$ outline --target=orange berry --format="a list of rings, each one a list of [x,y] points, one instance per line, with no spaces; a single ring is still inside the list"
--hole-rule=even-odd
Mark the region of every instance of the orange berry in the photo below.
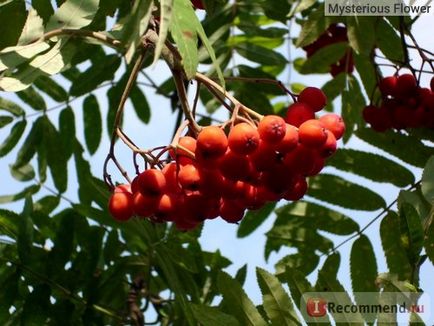
[[[395,94],[397,81],[397,77],[395,76],[390,76],[380,80],[379,85],[378,85],[380,90],[382,94],[386,96],[389,95],[391,96]]]
[[[182,165],[188,164],[193,162],[193,159],[191,157],[190,153],[189,153],[183,149],[179,148],[175,148],[177,149],[170,149],[169,153],[172,159],[176,159],[177,162]],[[196,147],[196,141],[197,140],[192,137],[189,136],[179,137],[178,145],[181,146],[189,151],[193,154],[195,153]]]
[[[171,196],[167,194],[163,194],[160,198],[158,202],[156,207],[155,216],[160,219],[166,221],[171,221],[174,219],[171,215],[175,212],[175,201],[172,196]]]
[[[117,185],[114,190],[114,193],[120,193],[124,192],[128,193],[132,193],[131,186],[130,184],[119,184],[121,185]]]
[[[286,130],[284,138],[277,144],[276,149],[278,152],[284,154],[294,149],[297,145],[299,141],[299,139],[298,128],[292,125],[288,124],[286,124]]]
[[[312,149],[305,146],[301,144],[297,144],[299,145],[293,150],[285,155],[284,160],[284,164],[289,170],[299,174],[306,175],[310,174],[314,167],[315,158],[317,155]]]
[[[303,123],[299,128],[299,135],[300,143],[308,147],[317,148],[321,147],[325,142],[327,138],[327,133],[324,127],[321,122],[315,119],[311,119]]]
[[[327,98],[326,96],[321,89],[314,87],[307,87],[299,94],[298,101],[307,105],[315,112],[316,112],[324,108],[327,102]]]
[[[135,214],[142,217],[147,217],[152,215],[155,213],[160,197],[152,196],[143,196],[140,192],[136,192],[133,196],[133,209]]]
[[[284,138],[286,130],[286,124],[284,119],[279,116],[275,115],[266,115],[260,121],[257,129],[261,139],[267,142],[272,144],[276,144]]]
[[[220,170],[222,175],[226,178],[230,180],[243,180],[247,178],[252,172],[253,167],[247,156],[243,155],[239,155],[230,150],[228,150],[225,155],[221,158],[220,163]]]
[[[229,133],[228,138],[228,145],[231,150],[235,153],[240,154],[247,154],[251,153],[258,147],[259,143],[259,134],[256,128],[247,123],[242,122],[238,124],[233,127]]]
[[[221,218],[230,223],[236,223],[240,221],[244,216],[245,208],[241,207],[237,202],[229,199],[222,199],[220,203],[220,214]]]
[[[195,165],[193,164],[186,164],[188,165],[181,166],[178,175],[178,181],[181,186],[184,190],[188,190],[193,191],[199,190],[201,181],[199,171]]]
[[[177,163],[173,162],[167,164],[163,167],[162,172],[165,177],[166,183],[166,188],[167,192],[171,193],[175,193],[179,192],[180,188],[178,181],[178,177],[177,175],[178,171],[178,167]]]
[[[153,169],[148,169],[141,173],[138,177],[138,190],[145,196],[161,196],[165,192],[166,188],[166,180],[164,175],[161,170]]]
[[[209,197],[220,197],[223,191],[224,187],[224,182],[223,177],[219,170],[213,169],[205,170],[200,168],[200,177],[201,181],[200,190],[203,195]]]
[[[249,155],[250,160],[257,171],[265,171],[271,169],[278,162],[279,156],[274,145],[272,145],[264,141],[260,140],[259,146],[253,153]]]
[[[337,140],[341,138],[342,138],[343,135],[345,131],[345,124],[343,120],[339,115],[333,113],[329,113],[320,117],[319,120],[324,127],[328,130],[332,132]]]
[[[116,192],[111,195],[109,200],[108,207],[110,213],[116,221],[125,221],[131,218],[134,214],[133,209],[133,197],[131,193],[127,192]]]
[[[214,126],[206,126],[199,132],[196,143],[196,151],[200,152],[204,159],[213,159],[217,158],[221,156],[226,152],[228,145],[228,140],[224,132],[221,128]]]
[[[337,148],[337,144],[336,139],[333,133],[329,131],[327,131],[327,137],[326,141],[321,147],[319,150],[320,155],[325,158],[328,157],[329,157],[336,152]]]
[[[308,188],[308,185],[305,177],[298,175],[295,180],[293,185],[291,189],[290,189],[284,194],[283,198],[287,200],[294,201],[301,199],[305,194]]]
[[[289,106],[287,111],[285,121],[290,124],[296,127],[298,127],[304,122],[308,120],[313,119],[315,118],[315,114],[312,108],[310,108],[307,104],[298,102],[294,103]]]

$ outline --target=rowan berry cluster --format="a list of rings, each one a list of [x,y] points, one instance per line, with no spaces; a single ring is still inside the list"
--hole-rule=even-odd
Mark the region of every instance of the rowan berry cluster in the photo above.
[[[370,105],[364,108],[363,113],[364,120],[371,125],[375,131],[382,132],[392,128],[397,129],[416,128],[423,127],[434,128],[434,78],[431,79],[431,89],[427,88],[423,88],[419,86],[415,77],[411,74],[403,74],[399,76],[391,76],[381,79],[378,86],[382,95],[382,101],[380,106]]]
[[[308,59],[312,56],[318,51],[323,48],[332,44],[343,42],[348,42],[347,29],[344,25],[333,24],[329,26],[329,27],[317,40],[312,43],[302,48],[306,51],[307,57]],[[350,48],[340,60],[334,64],[330,65],[330,73],[333,77],[343,72],[352,73],[354,69],[354,64],[352,52]]]
[[[168,149],[170,158],[162,165],[161,169],[154,167],[141,172],[133,181],[131,185],[122,185],[116,187],[109,203],[109,209],[115,220],[126,220],[135,215],[149,218],[155,222],[174,222],[179,229],[188,230],[207,219],[213,219],[219,216],[228,222],[235,223],[242,219],[247,209],[259,209],[268,202],[282,199],[294,201],[300,199],[306,192],[308,187],[306,177],[318,174],[324,166],[326,159],[336,151],[336,140],[342,137],[345,127],[341,118],[334,114],[326,114],[315,120],[315,113],[326,105],[326,97],[321,90],[310,86],[301,92],[296,103],[289,106],[286,119],[276,115],[265,115],[260,121],[250,120],[232,121],[220,126],[214,125],[203,127],[196,138],[187,135],[179,138]]]

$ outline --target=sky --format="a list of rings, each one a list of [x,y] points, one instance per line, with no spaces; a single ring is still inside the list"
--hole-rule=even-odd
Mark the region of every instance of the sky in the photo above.
[[[263,301],[256,281],[255,270],[257,266],[264,268],[270,272],[274,272],[274,264],[292,250],[288,248],[272,254],[267,262],[264,258],[265,233],[273,226],[274,216],[270,216],[251,236],[240,239],[236,237],[237,226],[218,219],[206,222],[200,239],[203,249],[211,251],[220,250],[223,256],[227,257],[234,263],[226,270],[232,275],[247,262],[248,266],[247,280],[244,288],[255,304],[259,304]],[[167,99],[154,95],[155,91],[146,87],[145,91],[152,109],[151,122],[147,125],[138,122],[131,104],[127,103],[125,110],[125,131],[141,148],[149,148],[169,144],[176,115],[171,112],[170,105]],[[16,158],[17,149],[22,146],[23,138],[10,155],[0,159],[0,171],[6,171],[0,175],[0,195],[15,193],[23,189],[26,184],[20,183],[13,179],[7,171]],[[424,45],[430,50],[434,51],[434,45],[432,41],[432,31],[434,27],[434,23],[431,16],[422,16],[415,26],[415,35],[420,44]],[[94,155],[88,158],[95,176],[102,177],[102,164],[108,151],[109,143],[107,135],[107,126],[104,126],[103,141]],[[369,237],[375,248],[379,272],[387,272],[387,267],[382,253],[378,220],[364,233]],[[350,292],[351,286],[349,267],[349,255],[351,248],[351,242],[343,246],[339,251],[341,255],[341,266],[339,272],[339,279]],[[421,288],[429,295],[434,297],[433,266],[427,261],[421,268]],[[317,87],[321,86],[331,77],[327,75],[317,76],[303,76],[291,71],[291,81]],[[335,209],[352,217],[362,226],[366,225],[379,212],[359,212],[337,208]],[[72,159],[68,165],[69,181],[69,186],[65,196],[77,202],[75,167]],[[162,62],[146,70],[157,83],[165,80],[168,76],[168,70]],[[400,189],[387,184],[375,185],[377,190],[389,203],[397,197]],[[74,112],[80,141],[84,142],[82,126],[81,100],[74,102]],[[345,148],[356,148],[360,150],[373,150],[370,146],[357,139],[352,139],[346,144],[338,143]],[[101,89],[95,93],[104,116],[108,106],[106,95],[106,89]],[[130,161],[131,153],[119,142],[116,148],[118,155],[127,166]],[[20,212],[23,206],[22,201],[7,205],[0,205],[0,208],[8,208]],[[51,120],[57,122],[60,110],[55,110],[49,113]],[[2,128],[0,132],[0,139],[4,139],[8,134],[9,128]],[[292,49],[291,57],[304,56],[304,52]],[[357,182],[366,182],[366,180],[345,174],[341,174]],[[225,119],[227,113],[222,112],[215,114],[216,118]],[[342,241],[346,237],[330,236],[336,243]],[[421,169],[413,169],[417,180],[421,177]],[[309,276],[309,280],[314,283],[316,279],[315,273]],[[283,82],[287,82],[288,70],[282,77]],[[36,198],[40,198],[47,193],[44,189]],[[47,99],[48,108],[56,104]],[[337,172],[332,168],[327,168],[323,172]],[[434,323],[434,316],[430,316],[427,322]],[[121,181],[121,176],[116,176],[115,181]],[[293,30],[291,34],[295,36],[298,30]],[[16,99],[14,94],[5,96]],[[47,186],[54,188],[49,180]],[[432,304],[433,300],[429,298],[427,302]],[[29,123],[26,132],[32,124]],[[428,85],[427,79],[423,82]],[[110,171],[114,172],[113,165]],[[324,260],[322,257],[320,267]],[[65,82],[59,77],[60,82]],[[63,207],[68,203],[62,203]]]

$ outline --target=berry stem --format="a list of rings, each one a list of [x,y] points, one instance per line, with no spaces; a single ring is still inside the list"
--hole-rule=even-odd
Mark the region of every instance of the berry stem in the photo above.
[[[234,104],[235,106],[239,105],[240,106],[240,110],[247,113],[252,116],[260,120],[264,117],[262,115],[251,109],[247,107],[240,102],[233,96],[224,89],[217,83],[208,77],[198,72],[197,72],[195,76],[195,79],[207,85],[209,85],[215,89]]]

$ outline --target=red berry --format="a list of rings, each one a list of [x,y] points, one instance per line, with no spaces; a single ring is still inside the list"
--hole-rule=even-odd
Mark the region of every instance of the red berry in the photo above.
[[[186,164],[188,165],[181,166],[178,175],[178,181],[181,186],[184,190],[195,191],[200,189],[201,180],[199,171],[195,164]]]
[[[404,75],[400,75],[397,79],[396,86],[396,94],[394,94],[398,97],[404,97],[409,94],[411,94],[416,90],[417,86],[417,82],[415,77],[411,74],[402,74]]]
[[[284,138],[286,130],[286,124],[284,119],[279,116],[275,115],[268,115],[263,117],[260,122],[258,126],[258,131],[261,139],[267,142],[272,144],[276,144]]]
[[[298,102],[290,105],[286,114],[286,118],[285,121],[290,124],[296,127],[298,127],[304,122],[308,120],[316,118],[313,109],[311,108],[307,105],[303,103]]]
[[[305,194],[307,190],[308,186],[307,182],[305,177],[298,175],[291,189],[290,189],[284,194],[283,198],[287,200],[294,201],[301,199]]]
[[[298,101],[301,103],[307,104],[310,108],[311,107],[314,112],[316,112],[320,110],[326,106],[327,100],[326,96],[321,89],[314,87],[307,87],[299,94]]]
[[[155,213],[160,197],[150,196],[143,196],[140,192],[136,192],[133,196],[133,209],[135,214],[142,217],[147,217],[152,215]]]
[[[193,4],[194,8],[203,10],[204,9],[205,9],[204,5],[202,1],[203,0],[191,0],[192,4]]]
[[[431,91],[434,92],[434,78],[433,76],[430,82]]]
[[[379,88],[382,94],[386,96],[389,95],[391,96],[395,94],[396,89],[397,81],[398,80],[396,76],[390,76],[380,80],[379,84]]]

